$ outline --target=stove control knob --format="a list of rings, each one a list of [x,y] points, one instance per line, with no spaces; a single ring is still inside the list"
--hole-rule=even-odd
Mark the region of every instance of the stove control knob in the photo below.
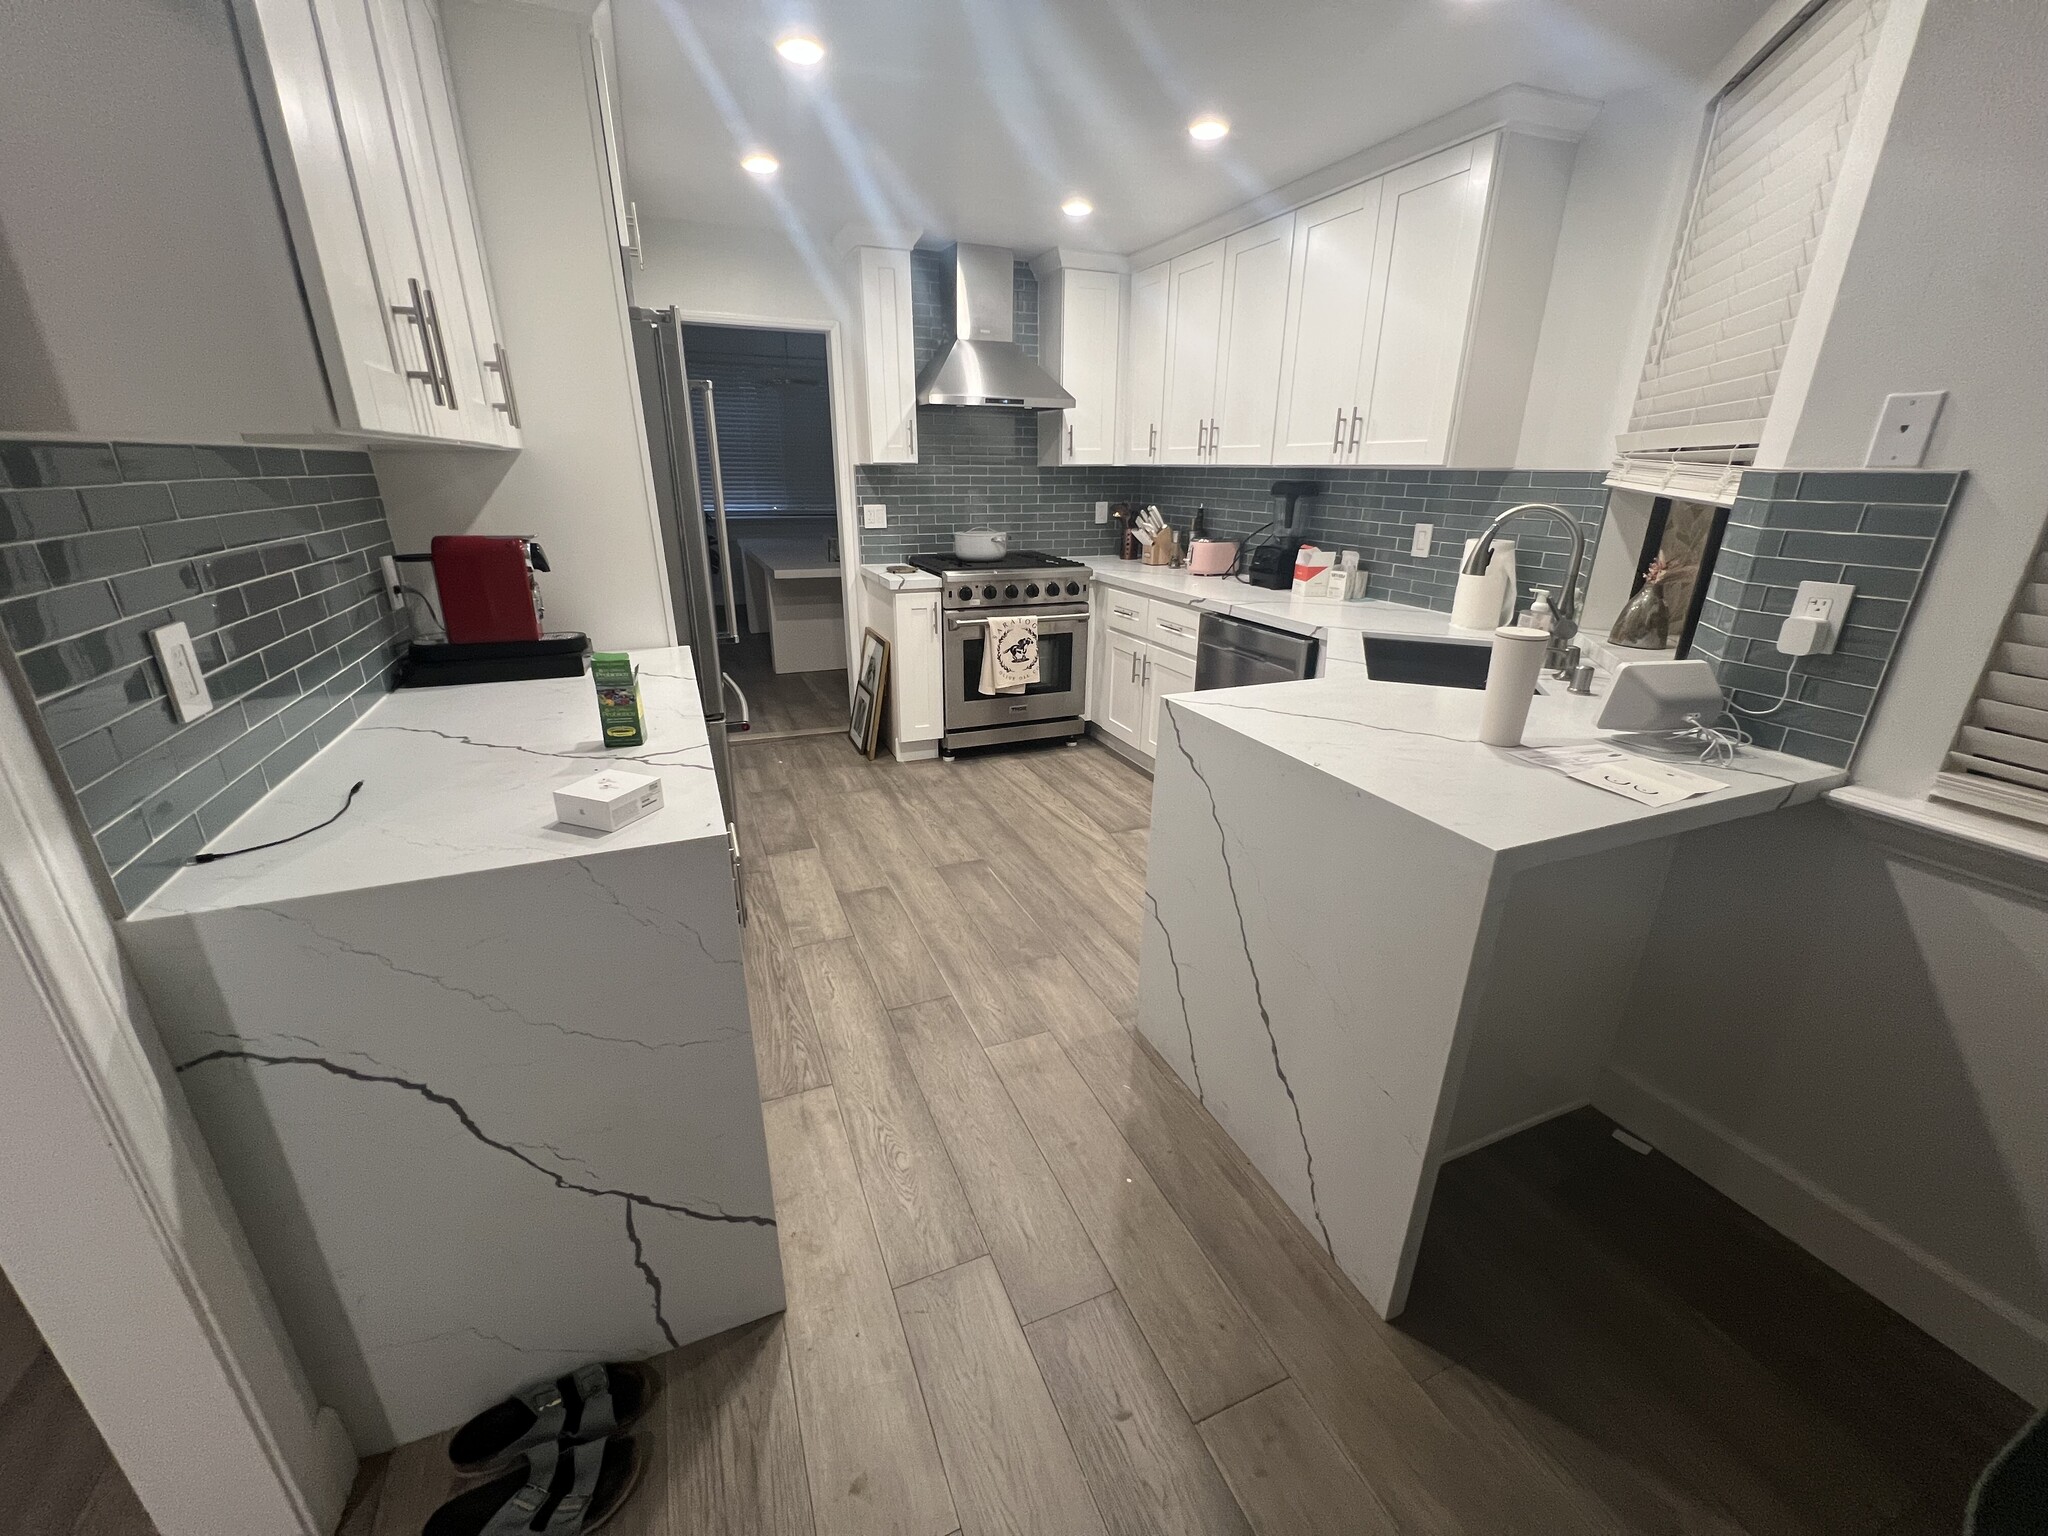
[[[1005,591],[1005,596],[1011,599],[1016,599],[1019,595],[1019,590],[1016,584],[1013,583],[1006,586]]]
[[[962,587],[959,592],[959,598],[963,601],[971,601],[974,596],[974,589],[971,587]]]
[[[1078,596],[1081,590],[1079,584],[1070,580],[1066,585],[1066,593],[1070,596]]]
[[[983,599],[992,600],[997,596],[997,589],[993,584],[985,586],[982,590]]]
[[[1040,589],[1036,583],[1026,585],[1024,595],[1028,598],[1038,598]]]

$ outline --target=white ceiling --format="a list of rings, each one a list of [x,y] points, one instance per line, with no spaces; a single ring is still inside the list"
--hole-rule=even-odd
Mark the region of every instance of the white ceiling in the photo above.
[[[1135,250],[1513,82],[1599,99],[1710,69],[1770,3],[1763,0],[1036,0],[614,0],[623,128],[631,191],[646,216],[763,228],[796,222],[821,246],[848,222],[917,226],[931,243],[959,239],[1006,245],[1027,256],[1056,243],[1120,252]],[[771,48],[791,28],[814,32],[830,53],[810,76],[791,70]],[[1204,110],[1227,116],[1233,133],[1217,147],[1195,146],[1184,126]],[[759,147],[779,157],[783,170],[765,185],[738,168],[740,155]],[[1069,194],[1085,194],[1097,212],[1077,224],[1058,210]]]

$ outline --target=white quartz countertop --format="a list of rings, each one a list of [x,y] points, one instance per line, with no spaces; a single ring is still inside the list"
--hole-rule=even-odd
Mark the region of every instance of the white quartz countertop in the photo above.
[[[863,563],[861,570],[863,578],[886,590],[936,590],[941,584],[937,576],[911,567],[897,569],[903,562]]]
[[[1721,790],[1659,807],[1646,806],[1477,742],[1482,691],[1372,681],[1348,669],[1342,674],[1302,681],[1175,696],[1166,701],[1169,712],[1197,716],[1424,819],[1516,864],[1539,864],[1809,801],[1846,780],[1841,771],[1784,754],[1744,748],[1733,767],[1708,767],[1664,742],[1602,731],[1593,726],[1603,698],[1562,693],[1534,698],[1523,740],[1529,747],[1605,741],[1721,782]]]
[[[1346,632],[1376,637],[1435,639],[1490,647],[1492,632],[1452,628],[1446,613],[1370,598],[1349,602],[1301,597],[1289,590],[1265,589],[1228,577],[1198,576],[1168,567],[1153,567],[1112,557],[1091,557],[1084,562],[1093,570],[1095,580],[1113,587],[1183,603],[1203,610],[1229,614],[1305,635]]]
[[[332,815],[357,780],[364,784],[349,811],[331,826],[280,847],[181,870],[136,912],[130,921],[284,901],[332,892],[408,883],[511,866],[725,835],[726,826],[688,648],[632,651],[640,672],[647,739],[643,746],[608,751],[601,745],[596,694],[589,676],[397,691],[389,695],[207,846],[227,850],[287,836]],[[551,792],[610,766],[648,773],[665,781],[661,810],[614,832],[602,833],[557,824]]]

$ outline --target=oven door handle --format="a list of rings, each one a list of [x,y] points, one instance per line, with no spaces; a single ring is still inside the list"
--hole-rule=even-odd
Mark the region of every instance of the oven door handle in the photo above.
[[[1027,615],[1002,615],[1003,618],[1030,616],[1045,621],[1059,620],[1074,623],[1078,626],[1086,626],[1091,614],[1085,611],[1033,612]],[[994,621],[994,617],[970,617],[948,616],[947,625],[949,630],[975,625],[985,626]]]

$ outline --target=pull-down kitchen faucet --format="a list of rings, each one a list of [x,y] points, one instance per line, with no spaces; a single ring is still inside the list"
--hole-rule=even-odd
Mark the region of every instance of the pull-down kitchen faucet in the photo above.
[[[1461,569],[1464,574],[1483,575],[1490,563],[1493,542],[1508,521],[1524,513],[1537,512],[1549,514],[1565,527],[1572,540],[1570,563],[1563,590],[1552,604],[1554,616],[1550,641],[1546,648],[1546,663],[1557,676],[1565,676],[1568,668],[1567,655],[1579,627],[1576,619],[1578,582],[1584,553],[1584,533],[1578,522],[1562,508],[1548,503],[1524,503],[1510,508],[1498,515],[1481,534]]]

